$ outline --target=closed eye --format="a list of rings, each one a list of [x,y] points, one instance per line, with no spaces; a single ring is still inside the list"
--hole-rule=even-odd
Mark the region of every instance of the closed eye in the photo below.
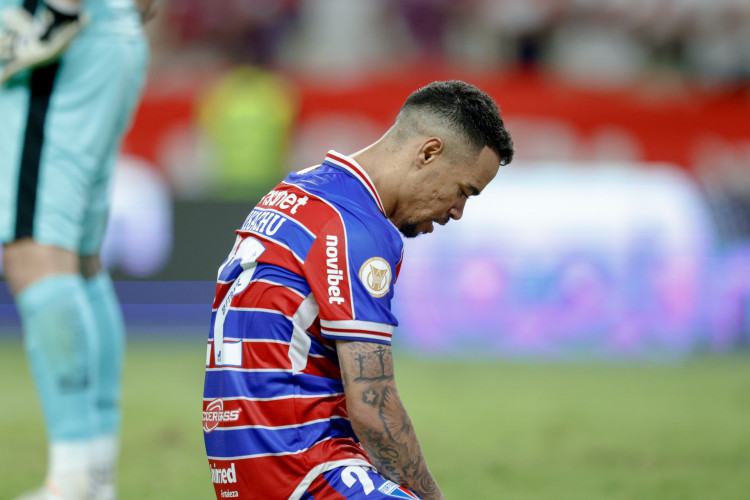
[[[467,192],[462,186],[461,191],[461,196],[465,198],[467,198],[471,196],[475,196],[479,195],[480,191],[474,186],[473,185],[469,185],[465,188],[468,189],[468,194]]]

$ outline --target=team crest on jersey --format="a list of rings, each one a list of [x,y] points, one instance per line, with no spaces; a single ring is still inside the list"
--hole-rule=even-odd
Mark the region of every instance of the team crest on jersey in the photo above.
[[[359,271],[359,278],[369,293],[374,297],[378,298],[387,294],[389,290],[392,275],[390,266],[386,260],[380,257],[374,257],[367,260],[361,267]]]

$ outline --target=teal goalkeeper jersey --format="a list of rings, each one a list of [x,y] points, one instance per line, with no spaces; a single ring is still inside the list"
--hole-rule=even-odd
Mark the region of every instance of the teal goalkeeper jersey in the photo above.
[[[83,0],[82,9],[88,18],[88,23],[80,36],[115,36],[138,37],[143,36],[141,26],[140,15],[134,0]],[[0,0],[0,12],[12,7],[23,6],[29,9],[35,8],[42,1],[36,0]]]

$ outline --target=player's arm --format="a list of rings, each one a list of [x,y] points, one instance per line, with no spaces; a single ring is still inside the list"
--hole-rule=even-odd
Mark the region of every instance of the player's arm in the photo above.
[[[356,434],[369,457],[380,473],[389,479],[409,488],[425,500],[441,500],[443,496],[425,461],[413,426],[396,388],[391,346],[368,342],[346,341],[336,341],[349,418]]]
[[[23,70],[51,63],[60,57],[83,27],[85,20],[81,13],[81,0],[42,0],[37,17],[22,7],[9,8],[1,13],[2,28],[0,30],[0,61],[3,65],[0,82],[5,82]]]

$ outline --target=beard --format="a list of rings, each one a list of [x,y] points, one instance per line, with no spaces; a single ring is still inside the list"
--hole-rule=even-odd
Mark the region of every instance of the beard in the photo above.
[[[399,231],[407,238],[414,238],[424,233],[417,228],[423,225],[429,223],[444,225],[451,219],[447,217],[446,218],[436,219],[427,219],[420,221],[416,222],[412,221],[406,221],[399,227]]]
[[[399,231],[407,238],[413,238],[417,237],[420,233],[419,233],[417,228],[422,223],[410,221],[406,221],[399,227]]]

